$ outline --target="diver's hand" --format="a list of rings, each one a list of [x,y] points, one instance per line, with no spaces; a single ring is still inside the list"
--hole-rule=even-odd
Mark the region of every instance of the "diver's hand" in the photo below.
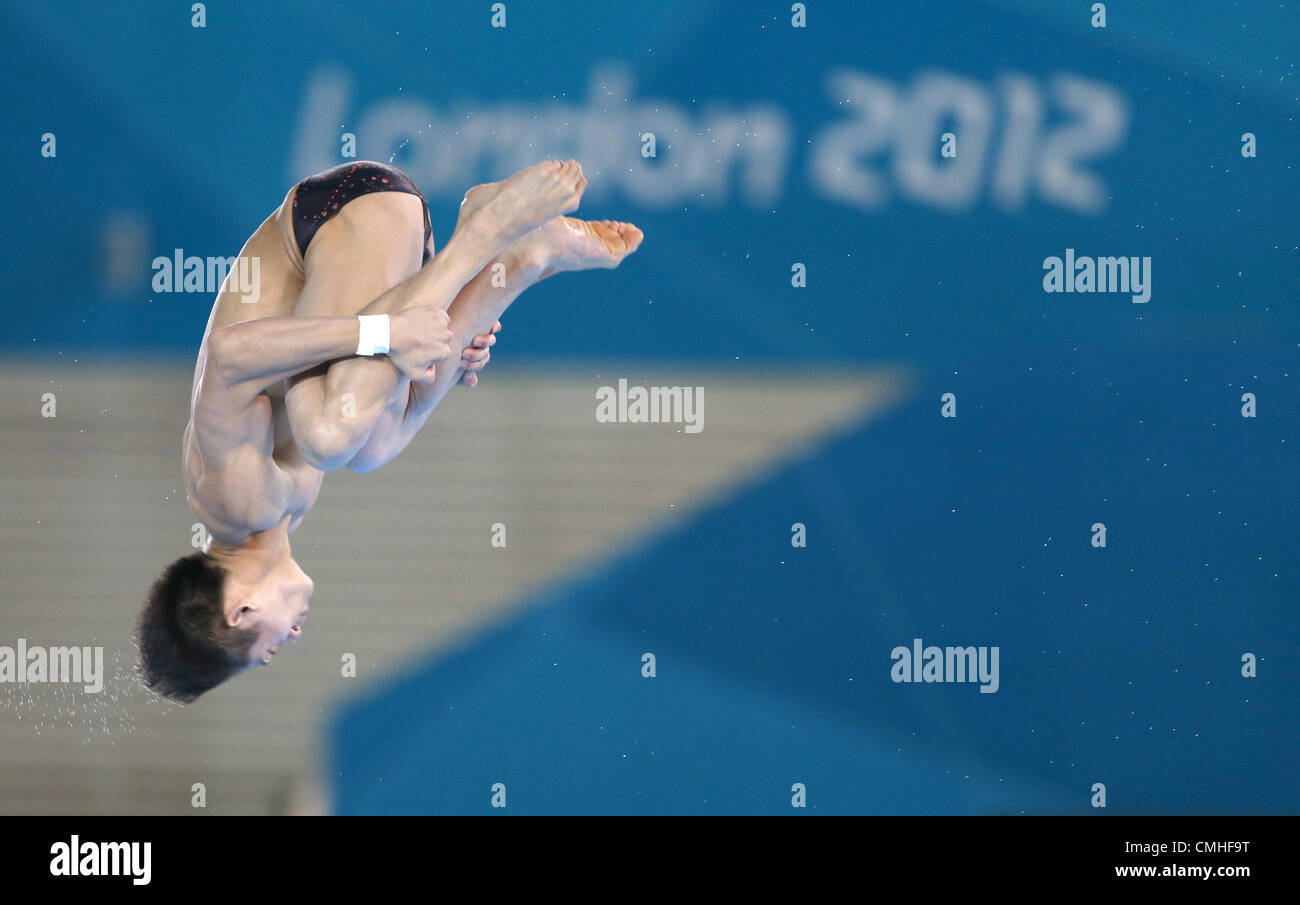
[[[402,374],[414,381],[431,382],[436,374],[435,365],[451,356],[450,344],[453,338],[447,311],[432,307],[414,307],[405,309],[390,316],[389,358]]]
[[[496,335],[501,329],[501,323],[497,321],[489,334],[482,334],[475,337],[469,346],[462,351],[460,367],[465,370],[460,379],[461,385],[472,388],[477,385],[478,379],[477,373],[490,361],[490,348],[496,343]]]

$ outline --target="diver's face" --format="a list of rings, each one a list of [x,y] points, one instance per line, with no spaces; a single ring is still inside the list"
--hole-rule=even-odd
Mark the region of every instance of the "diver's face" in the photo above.
[[[257,631],[258,636],[250,651],[250,660],[255,664],[269,664],[279,647],[298,639],[302,633],[302,626],[309,609],[309,603],[313,590],[313,582],[291,558],[270,574],[245,596],[238,623]]]

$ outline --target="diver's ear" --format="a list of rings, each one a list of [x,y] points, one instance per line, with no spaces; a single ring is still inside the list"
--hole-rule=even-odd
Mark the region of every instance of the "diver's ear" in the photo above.
[[[245,600],[227,614],[226,619],[227,625],[232,628],[246,627],[251,624],[257,613],[258,607],[250,601]]]

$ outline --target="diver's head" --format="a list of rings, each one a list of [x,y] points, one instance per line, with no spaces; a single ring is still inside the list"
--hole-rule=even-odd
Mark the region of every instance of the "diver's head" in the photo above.
[[[143,682],[157,692],[185,704],[234,675],[256,665],[269,663],[278,647],[300,636],[312,590],[312,581],[287,554],[269,562],[263,556],[213,551],[190,554],[172,563],[152,587],[137,626]]]
[[[287,553],[268,568],[260,568],[257,561],[249,562],[249,568],[244,568],[246,560],[228,557],[224,562],[227,572],[223,608],[225,623],[231,630],[252,632],[254,640],[248,652],[250,665],[269,664],[278,648],[300,638],[314,587],[313,582]]]

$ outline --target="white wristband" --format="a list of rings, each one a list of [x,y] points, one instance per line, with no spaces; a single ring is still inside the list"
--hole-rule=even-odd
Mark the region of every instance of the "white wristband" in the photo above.
[[[382,315],[359,315],[359,340],[356,354],[366,356],[372,356],[376,354],[385,354],[389,352],[390,332],[389,317],[386,313]]]

